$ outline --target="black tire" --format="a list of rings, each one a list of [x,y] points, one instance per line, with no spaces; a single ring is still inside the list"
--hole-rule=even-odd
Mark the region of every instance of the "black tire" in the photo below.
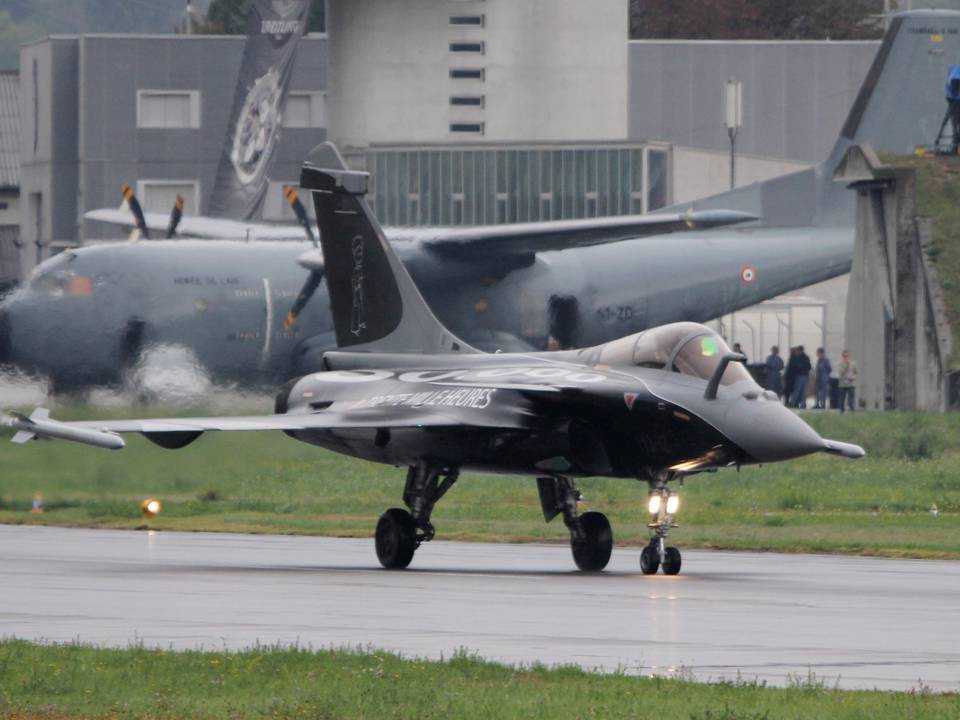
[[[605,515],[599,512],[588,512],[579,517],[577,521],[583,534],[583,539],[579,541],[571,539],[571,548],[574,560],[578,568],[583,571],[599,571],[604,569],[608,563],[611,556],[613,544],[613,536],[610,524]]]
[[[660,564],[659,554],[656,548],[652,545],[647,545],[642,549],[640,557],[640,568],[642,573],[646,575],[651,575],[656,574],[659,568]]]
[[[375,544],[378,560],[385,569],[404,569],[410,564],[417,546],[415,521],[406,509],[393,508],[384,512],[380,517],[376,529]]]
[[[681,554],[678,548],[674,547],[667,547],[662,565],[663,573],[666,575],[676,575],[679,573],[681,566]]]

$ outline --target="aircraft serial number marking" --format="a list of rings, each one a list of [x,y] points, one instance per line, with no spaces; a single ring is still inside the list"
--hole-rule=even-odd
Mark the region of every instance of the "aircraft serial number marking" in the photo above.
[[[596,313],[598,320],[605,323],[624,322],[631,320],[634,316],[634,308],[631,306],[606,306],[597,309]]]
[[[373,396],[362,403],[362,405],[372,407],[380,406],[407,407],[435,406],[482,409],[488,408],[497,389],[489,388],[473,388],[462,387],[431,391],[427,391],[415,393],[404,393]]]
[[[240,278],[236,276],[223,276],[219,277],[213,276],[178,276],[174,278],[174,285],[191,285],[198,286],[205,285],[209,286],[220,285],[238,285],[240,282]]]

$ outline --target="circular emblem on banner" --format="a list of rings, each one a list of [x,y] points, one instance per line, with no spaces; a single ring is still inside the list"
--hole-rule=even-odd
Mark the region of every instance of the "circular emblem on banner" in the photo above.
[[[749,285],[754,283],[756,278],[756,270],[751,266],[747,265],[742,268],[740,272],[740,281],[744,284]]]
[[[277,140],[280,121],[280,101],[282,97],[279,72],[272,68],[255,82],[247,94],[234,131],[233,144],[230,157],[236,172],[238,181],[245,186],[259,180],[265,169],[274,144]]]

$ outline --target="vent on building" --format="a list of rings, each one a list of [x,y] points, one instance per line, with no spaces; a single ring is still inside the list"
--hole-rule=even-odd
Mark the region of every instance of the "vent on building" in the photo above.
[[[452,68],[449,72],[449,77],[453,79],[470,79],[483,80],[485,72],[483,68]]]
[[[452,15],[449,19],[449,24],[452,26],[462,26],[483,27],[485,23],[485,17],[482,13],[477,15]]]
[[[484,42],[449,42],[449,51],[452,53],[463,53],[484,54],[485,50]]]
[[[483,108],[485,104],[485,97],[482,95],[456,95],[450,97],[450,106],[457,106],[476,107]]]
[[[484,131],[484,123],[480,122],[452,122],[449,126],[450,133],[465,133],[478,134],[482,135]]]

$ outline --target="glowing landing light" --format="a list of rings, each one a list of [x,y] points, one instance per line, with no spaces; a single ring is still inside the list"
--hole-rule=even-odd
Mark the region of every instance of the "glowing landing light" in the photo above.
[[[650,514],[655,514],[659,513],[660,508],[661,504],[661,495],[651,495],[649,499],[648,506],[648,510]]]
[[[667,500],[666,509],[667,514],[672,515],[676,513],[679,507],[679,496],[675,495],[671,495]]]
[[[141,511],[144,516],[149,519],[154,517],[159,514],[162,509],[162,505],[160,500],[155,498],[145,498],[141,504]]]

